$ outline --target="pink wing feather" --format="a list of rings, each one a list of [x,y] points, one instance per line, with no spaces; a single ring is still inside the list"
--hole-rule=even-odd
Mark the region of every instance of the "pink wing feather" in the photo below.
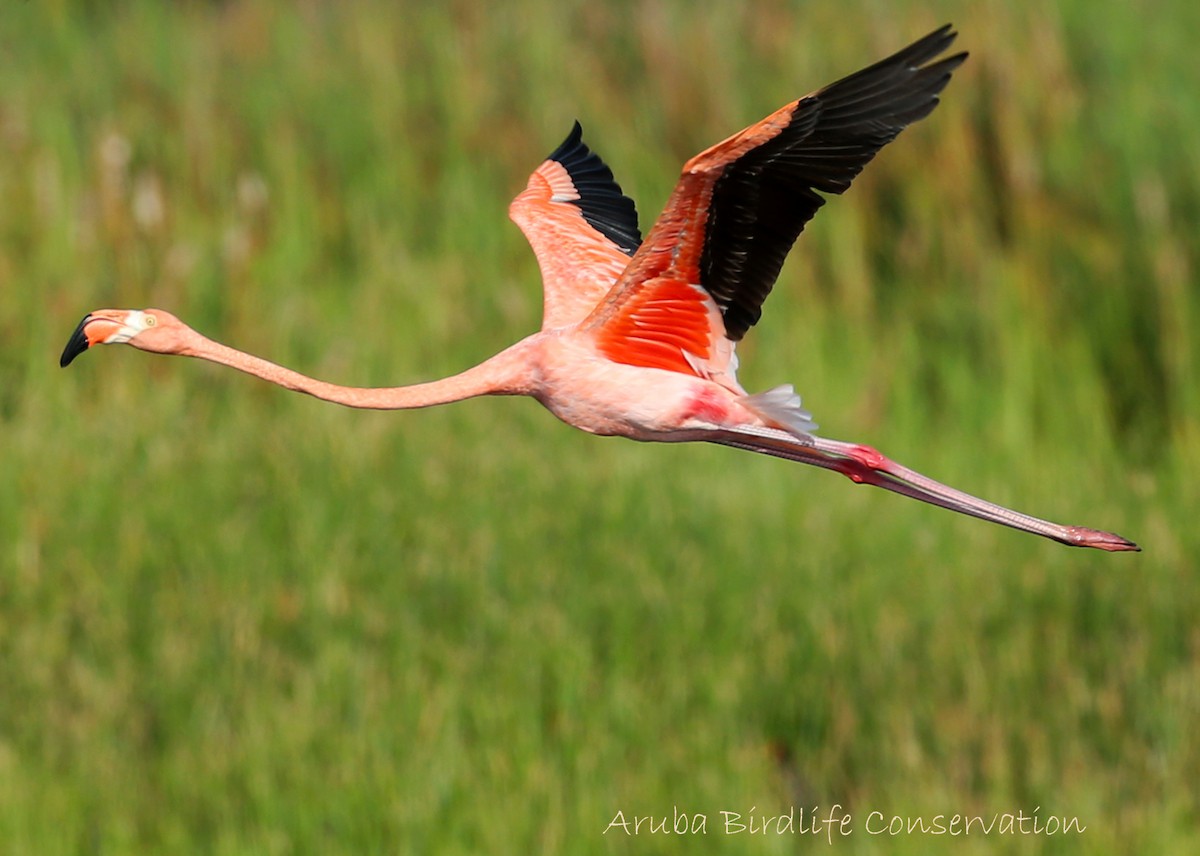
[[[641,242],[634,202],[623,194],[607,166],[582,141],[582,128],[577,121],[569,137],[531,175],[525,190],[514,199],[509,210],[510,218],[521,228],[535,252],[542,274],[544,295],[543,330],[579,323],[615,284]]]
[[[662,214],[616,284],[580,327],[593,333],[601,351],[616,362],[658,367],[669,363],[695,374],[724,371],[733,347],[757,321],[786,256],[802,229],[826,200],[819,193],[840,194],[885,144],[936,107],[938,95],[967,54],[938,59],[956,36],[947,25],[888,58],[790,104],[689,160]]]

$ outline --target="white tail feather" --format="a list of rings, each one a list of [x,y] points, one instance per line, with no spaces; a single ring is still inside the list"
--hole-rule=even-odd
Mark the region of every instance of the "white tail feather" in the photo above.
[[[802,439],[809,439],[819,426],[812,419],[812,414],[801,406],[801,399],[790,383],[772,388],[764,392],[744,397],[741,403],[767,421],[789,432]]]

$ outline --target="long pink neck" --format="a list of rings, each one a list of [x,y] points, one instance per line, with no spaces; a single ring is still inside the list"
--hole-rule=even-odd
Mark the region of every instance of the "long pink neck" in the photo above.
[[[387,410],[420,408],[447,403],[483,395],[516,395],[530,392],[532,368],[529,364],[530,350],[527,340],[518,343],[480,364],[459,374],[440,380],[408,386],[388,388],[364,388],[343,386],[318,380],[266,360],[211,340],[194,331],[189,331],[188,342],[178,353],[228,366],[290,390],[301,392],[323,400],[354,408]]]

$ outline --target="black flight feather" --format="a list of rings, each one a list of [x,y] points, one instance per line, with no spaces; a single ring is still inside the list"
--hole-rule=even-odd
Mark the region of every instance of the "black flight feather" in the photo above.
[[[563,166],[570,176],[580,199],[570,201],[579,208],[586,222],[615,244],[628,255],[632,256],[642,242],[634,201],[623,194],[611,171],[598,156],[582,142],[582,128],[577,120],[566,140],[548,157]]]
[[[761,305],[774,284],[786,256],[800,232],[826,200],[817,192],[840,194],[884,145],[894,139],[906,126],[928,115],[938,103],[938,95],[967,54],[963,53],[926,65],[949,47],[956,35],[948,24],[892,56],[824,88],[797,103],[789,125],[771,139],[726,166],[713,187],[700,262],[701,282],[722,309],[728,338],[739,341],[761,316]]]

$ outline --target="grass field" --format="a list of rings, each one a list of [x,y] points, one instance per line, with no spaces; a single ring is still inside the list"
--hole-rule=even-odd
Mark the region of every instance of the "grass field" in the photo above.
[[[852,818],[831,853],[1194,853],[1200,845],[1200,488],[1200,210],[1198,6],[1165,0],[1152,16],[1126,4],[1072,0],[1022,12],[1001,3],[729,3],[699,14],[691,3],[390,3],[257,0],[184,4],[45,1],[0,7],[0,784],[0,853],[787,853],[830,847],[812,834],[726,835],[721,811],[768,815],[838,806]],[[218,339],[343,384],[392,385],[454,373],[537,328],[541,307],[536,264],[505,206],[577,117],[650,224],[685,158],[797,96],[904,45],[949,19],[972,54],[932,117],[903,136],[809,226],[740,356],[749,389],[794,381],[827,436],[865,441],[929,475],[1040,516],[1117,531],[1143,544],[1143,554],[1082,552],[854,485],[824,472],[714,447],[648,446],[575,434],[528,400],[490,399],[401,415],[353,412],[281,391],[217,367],[106,348],[61,371],[56,358],[78,318],[90,308],[164,306]],[[1041,834],[871,834],[891,818],[1018,813],[1040,817]],[[673,818],[705,814],[707,835],[604,832],[617,815]],[[1048,835],[1049,817],[1077,818],[1085,831]]]

